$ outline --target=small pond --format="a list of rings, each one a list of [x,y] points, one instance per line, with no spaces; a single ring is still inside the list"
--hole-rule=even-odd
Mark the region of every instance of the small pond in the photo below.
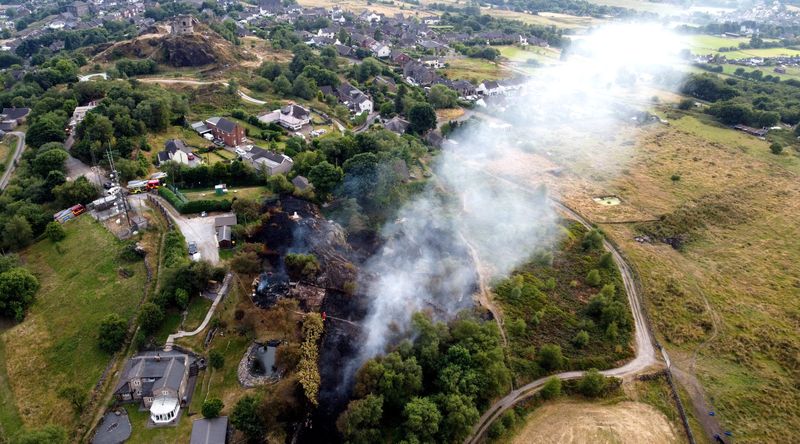
[[[252,374],[259,377],[263,376],[271,378],[279,376],[278,375],[277,367],[275,366],[277,345],[272,345],[267,344],[263,345],[256,345],[251,354],[251,365],[250,370]]]
[[[606,206],[612,206],[619,205],[621,202],[620,198],[619,198],[615,196],[606,196],[602,197],[597,197],[593,198],[594,201],[599,204]]]

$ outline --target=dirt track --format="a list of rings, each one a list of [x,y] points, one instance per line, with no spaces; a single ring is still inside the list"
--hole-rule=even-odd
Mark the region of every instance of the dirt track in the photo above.
[[[524,427],[512,442],[516,444],[542,443],[555,444],[571,444],[605,442],[637,444],[641,443],[656,444],[668,444],[680,442],[679,433],[674,430],[665,416],[655,408],[646,404],[635,402],[624,402],[613,405],[563,401],[545,405],[533,413]]]

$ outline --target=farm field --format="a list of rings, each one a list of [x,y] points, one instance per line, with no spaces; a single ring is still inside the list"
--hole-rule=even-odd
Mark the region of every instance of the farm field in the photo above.
[[[451,79],[463,79],[468,80],[475,84],[478,84],[486,80],[496,80],[509,77],[511,76],[509,72],[498,64],[483,59],[473,58],[460,58],[458,59],[452,59],[447,62],[448,66],[442,70],[445,76]]]
[[[632,9],[638,11],[656,13],[662,15],[675,15],[685,13],[687,10],[679,5],[665,2],[659,2],[644,0],[589,0],[589,3]]]
[[[0,418],[3,431],[10,436],[21,426],[33,427],[53,422],[71,431],[76,425],[77,418],[67,401],[58,396],[59,389],[72,384],[87,393],[98,380],[111,357],[99,349],[96,342],[97,327],[106,314],[117,313],[125,319],[132,318],[144,288],[145,271],[142,263],[122,263],[118,258],[120,243],[103,227],[87,215],[64,224],[68,236],[57,246],[47,239],[39,241],[22,254],[23,261],[39,278],[41,285],[35,302],[23,322],[5,329],[0,336],[3,368],[0,374]],[[125,278],[119,273],[122,266],[133,272],[133,276]]]
[[[696,35],[686,37],[685,45],[691,50],[693,54],[720,54],[724,55],[729,59],[735,59],[755,57],[764,57],[789,56],[800,55],[800,51],[788,48],[774,48],[742,49],[733,51],[723,52],[717,50],[722,47],[738,47],[739,43],[745,43],[749,42],[749,38],[744,37],[736,38],[707,35]]]

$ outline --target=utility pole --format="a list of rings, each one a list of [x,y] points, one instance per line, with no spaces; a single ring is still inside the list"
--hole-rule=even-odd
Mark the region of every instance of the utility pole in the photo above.
[[[113,157],[111,150],[107,147],[106,154],[108,159],[110,170],[111,170],[110,175],[112,186],[118,189],[115,202],[115,207],[118,212],[124,212],[129,227],[133,227],[132,226],[128,210],[128,205],[119,181],[119,175],[114,164]]]

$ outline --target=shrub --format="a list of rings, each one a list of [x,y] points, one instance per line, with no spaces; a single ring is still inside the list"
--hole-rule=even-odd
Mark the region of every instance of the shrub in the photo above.
[[[596,269],[591,269],[587,275],[586,280],[587,284],[593,287],[598,287],[601,283],[601,277],[599,271]]]
[[[58,221],[53,221],[48,223],[45,230],[45,233],[49,239],[53,242],[57,242],[62,240],[66,237],[66,233],[63,227]]]
[[[558,397],[561,393],[561,380],[556,377],[551,377],[544,385],[540,393],[543,399],[548,400]]]
[[[581,246],[584,251],[589,251],[598,249],[602,247],[603,243],[604,237],[601,231],[597,229],[592,229],[585,234],[582,240]]]
[[[224,365],[224,356],[220,352],[216,350],[212,350],[209,354],[209,364],[213,369],[217,370],[221,369]]]
[[[223,402],[218,398],[212,398],[204,401],[202,407],[202,413],[205,418],[214,418],[218,417],[220,413],[224,406]]]
[[[578,387],[579,392],[585,396],[590,397],[597,397],[604,393],[607,383],[607,379],[594,368],[587,371],[585,375],[579,380]]]
[[[537,360],[540,366],[545,369],[550,371],[558,369],[563,366],[564,360],[560,346],[553,344],[545,344],[540,349],[537,355]]]
[[[573,339],[573,343],[576,347],[581,348],[585,347],[589,342],[590,337],[587,331],[581,329],[576,335]]]
[[[770,149],[772,153],[776,155],[780,155],[783,151],[783,146],[779,143],[775,142],[770,145]]]
[[[139,324],[142,330],[147,334],[152,334],[159,328],[163,320],[164,316],[163,310],[158,306],[151,302],[149,302],[142,305],[141,311],[138,318]]]

